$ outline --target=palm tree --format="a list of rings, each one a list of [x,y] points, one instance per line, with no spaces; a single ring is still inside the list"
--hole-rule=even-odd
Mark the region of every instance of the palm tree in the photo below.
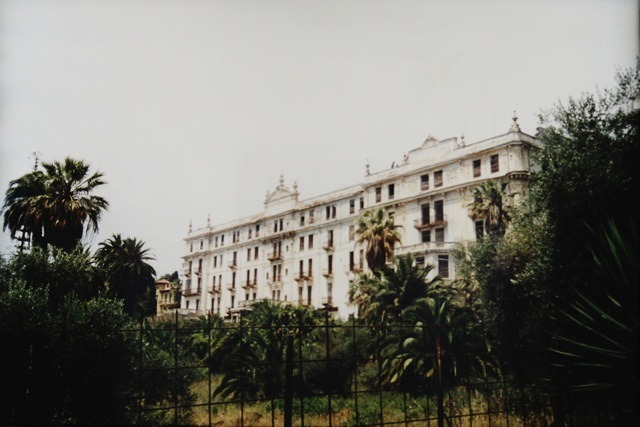
[[[4,213],[3,230],[9,229],[11,238],[20,240],[23,249],[25,241],[39,247],[45,246],[43,226],[44,215],[43,214],[44,209],[41,203],[41,196],[45,193],[44,178],[44,174],[40,171],[34,171],[10,182],[10,186],[6,193],[3,208]]]
[[[91,194],[95,189],[104,184],[101,172],[89,173],[89,165],[83,161],[67,157],[63,162],[41,163],[44,171],[36,170],[11,182],[6,194],[3,208],[4,214],[3,229],[9,229],[13,239],[19,231],[28,235],[33,245],[43,247],[49,244],[69,252],[81,241],[85,231],[98,231],[98,222],[103,211],[107,209],[108,203],[104,198]]]
[[[382,365],[382,382],[412,393],[428,392],[436,394],[438,423],[439,427],[444,426],[444,396],[446,391],[474,375],[486,374],[486,370],[490,368],[488,348],[480,333],[473,326],[470,309],[452,303],[445,297],[435,292],[429,296],[417,300],[403,311],[403,328],[400,334],[386,341],[384,351],[385,356]]]
[[[428,281],[427,276],[435,268],[431,265],[427,265],[423,268],[417,268],[413,256],[409,255],[396,258],[393,268],[382,268],[378,276],[371,274],[362,274],[352,284],[350,290],[350,298],[353,303],[357,303],[360,309],[360,316],[364,318],[371,317],[376,322],[384,323],[388,321],[399,321],[402,311],[412,305],[416,300],[426,297],[431,290],[435,289],[442,282],[439,275]]]
[[[496,234],[502,235],[510,219],[507,200],[508,194],[508,183],[495,180],[490,180],[482,183],[472,191],[474,200],[469,206],[469,215],[473,220],[480,219],[484,220],[484,228],[486,233],[492,235]]]
[[[112,295],[124,299],[125,311],[131,314],[148,314],[151,309],[153,301],[149,301],[154,293],[154,277],[156,273],[153,267],[146,262],[156,258],[148,254],[149,249],[144,248],[145,243],[134,238],[122,239],[121,234],[114,234],[113,236],[100,244],[95,256],[97,264],[105,274],[109,291]]]
[[[394,245],[401,242],[401,237],[398,230],[401,226],[395,225],[393,214],[388,214],[384,208],[377,208],[377,209],[365,211],[357,220],[357,228],[356,233],[358,234],[357,243],[365,244],[365,254],[368,266],[374,272],[381,268],[385,265],[387,260],[393,258],[394,249]]]
[[[253,304],[249,310],[242,315],[240,324],[228,331],[214,346],[207,362],[210,367],[222,375],[221,382],[213,393],[223,398],[229,397],[251,399],[269,399],[280,395],[284,384],[286,347],[286,339],[310,340],[315,323],[313,311],[306,307],[296,307],[271,303],[266,300]]]

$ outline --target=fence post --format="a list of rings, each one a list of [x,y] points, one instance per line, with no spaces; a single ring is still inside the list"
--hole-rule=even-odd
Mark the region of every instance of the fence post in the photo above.
[[[285,353],[285,379],[284,402],[284,427],[292,427],[293,380],[293,335],[289,334],[286,336]]]

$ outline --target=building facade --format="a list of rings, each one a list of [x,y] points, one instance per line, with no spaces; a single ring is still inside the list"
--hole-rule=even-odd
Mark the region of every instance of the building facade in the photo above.
[[[402,161],[388,169],[373,173],[367,167],[363,182],[313,199],[299,200],[297,185],[287,186],[282,178],[274,191],[267,193],[263,212],[229,223],[188,230],[184,260],[181,312],[185,314],[214,313],[232,320],[257,300],[269,300],[318,308],[331,307],[341,319],[356,314],[358,309],[348,301],[349,285],[357,273],[367,268],[363,247],[357,244],[356,227],[357,219],[363,210],[382,207],[394,215],[395,223],[401,226],[402,243],[395,248],[395,256],[412,254],[419,265],[430,264],[436,267],[433,274],[439,273],[446,281],[456,279],[456,266],[450,253],[455,243],[476,240],[482,231],[482,222],[470,219],[468,206],[472,201],[472,190],[483,181],[497,179],[508,181],[511,194],[523,194],[531,167],[530,154],[538,145],[537,138],[521,132],[515,117],[508,133],[467,145],[463,137],[440,140],[430,137],[419,147],[404,155]]]

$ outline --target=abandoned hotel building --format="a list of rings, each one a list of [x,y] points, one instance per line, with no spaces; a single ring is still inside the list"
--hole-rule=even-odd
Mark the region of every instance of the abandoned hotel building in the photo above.
[[[539,145],[537,139],[520,131],[516,117],[507,133],[474,143],[466,143],[462,137],[440,140],[430,137],[419,147],[407,153],[402,161],[388,169],[373,173],[367,164],[365,177],[361,183],[314,198],[300,200],[297,185],[287,186],[282,178],[273,192],[267,192],[263,212],[227,223],[189,230],[186,239],[180,313],[200,314],[214,313],[231,320],[236,320],[240,312],[261,299],[320,308],[331,306],[342,319],[357,313],[357,308],[348,302],[349,284],[357,273],[367,268],[363,246],[356,243],[357,219],[363,210],[381,206],[394,214],[395,224],[400,225],[401,241],[395,248],[395,255],[412,254],[419,265],[430,264],[435,267],[431,274],[439,273],[447,281],[455,278],[456,266],[450,252],[456,242],[476,240],[483,224],[470,218],[468,205],[472,202],[472,190],[483,181],[491,179],[508,180],[511,193],[521,192],[529,173],[531,149]]]

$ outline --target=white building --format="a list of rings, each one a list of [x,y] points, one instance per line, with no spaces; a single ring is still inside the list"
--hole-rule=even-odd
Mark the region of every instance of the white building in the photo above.
[[[454,243],[476,239],[482,225],[469,217],[468,205],[472,202],[472,191],[480,182],[491,179],[509,180],[510,192],[522,192],[531,167],[530,151],[539,144],[536,138],[521,132],[516,117],[508,133],[469,144],[462,138],[452,138],[440,141],[430,137],[419,147],[406,154],[400,163],[380,172],[370,173],[368,165],[363,181],[350,187],[310,199],[300,200],[296,183],[289,189],[282,178],[274,191],[267,193],[264,211],[250,217],[189,231],[186,241],[181,311],[186,314],[216,313],[224,317],[235,319],[238,313],[256,301],[265,299],[320,308],[331,305],[342,319],[357,311],[348,301],[349,281],[366,266],[363,249],[355,243],[356,221],[362,210],[382,206],[394,214],[396,224],[401,226],[402,244],[396,248],[395,255],[413,254],[417,262],[435,265],[440,276],[450,280],[455,279],[456,267],[449,253]]]

